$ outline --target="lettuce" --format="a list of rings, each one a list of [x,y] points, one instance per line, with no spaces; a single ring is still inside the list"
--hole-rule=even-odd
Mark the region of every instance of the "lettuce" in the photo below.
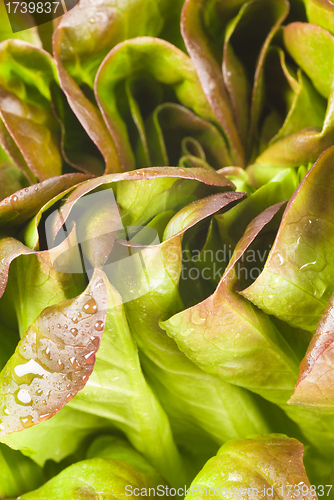
[[[192,487],[187,496],[211,496],[197,487],[221,489],[215,496],[253,496],[239,488],[260,488],[263,496],[289,496],[289,484],[310,499],[333,479],[334,450],[332,373],[333,315],[332,229],[334,7],[330,0],[98,0],[84,0],[55,22],[11,35],[6,24],[0,36],[0,345],[0,496],[6,498],[126,498],[126,487],[158,489]],[[34,19],[18,10],[14,25],[23,28]]]

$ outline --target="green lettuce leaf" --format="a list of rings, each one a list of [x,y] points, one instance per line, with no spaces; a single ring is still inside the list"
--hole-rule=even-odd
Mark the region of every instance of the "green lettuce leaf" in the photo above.
[[[268,314],[272,314],[292,325],[313,332],[334,290],[331,267],[331,240],[332,236],[331,219],[332,213],[331,174],[334,149],[330,147],[319,159],[310,171],[288,204],[275,240],[262,272],[255,282],[240,293]]]
[[[303,465],[303,446],[296,440],[287,438],[285,435],[272,435],[264,436],[253,436],[248,439],[232,441],[221,447],[216,457],[211,458],[202,470],[193,481],[186,498],[206,498],[212,495],[216,498],[220,498],[232,496],[240,500],[251,496],[269,498],[285,498],[289,496],[290,491],[305,499],[316,498],[316,492],[312,489]]]
[[[0,445],[0,494],[1,498],[15,497],[34,489],[38,487],[45,482],[45,477],[41,468],[31,460],[20,453],[20,452],[12,450],[8,447],[4,445]]]

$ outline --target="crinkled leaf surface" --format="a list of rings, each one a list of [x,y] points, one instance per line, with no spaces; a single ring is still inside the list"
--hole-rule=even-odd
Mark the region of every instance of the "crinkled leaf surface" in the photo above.
[[[290,201],[287,207],[274,243],[267,261],[261,274],[253,284],[241,293],[268,314],[272,314],[294,326],[299,327],[313,332],[333,292],[332,250],[333,188],[332,164],[334,156],[334,148],[329,148],[319,159],[310,171]]]
[[[306,474],[303,462],[303,445],[296,440],[290,439],[283,435],[272,434],[267,436],[254,436],[248,439],[232,441],[224,445],[219,451],[216,457],[212,458],[195,478],[186,498],[202,498],[200,491],[210,487],[223,492],[216,497],[232,496],[240,500],[251,496],[269,498],[269,497],[285,499],[290,498],[289,485],[298,485],[300,489],[300,498],[310,500],[317,497],[315,491],[311,490],[311,486]]]
[[[79,391],[84,387],[93,370],[96,354],[104,327],[106,313],[105,306],[105,288],[100,273],[96,273],[91,282],[83,294],[74,299],[59,303],[44,310],[28,329],[0,376],[2,408],[1,425],[1,436],[27,428],[51,417]]]
[[[126,41],[116,46],[108,55],[100,67],[95,82],[96,95],[102,112],[116,145],[123,168],[127,170],[134,168],[134,160],[130,145],[130,134],[127,121],[131,121],[131,111],[125,103],[124,89],[127,79],[136,77],[140,79],[144,75],[146,82],[145,87],[158,84],[167,96],[162,95],[162,99],[176,101],[189,108],[201,117],[207,120],[216,121],[201,86],[191,59],[174,46],[157,38],[143,37]],[[143,107],[151,101],[146,87],[147,96],[143,95],[143,103],[138,103]],[[164,90],[163,85],[169,87]]]

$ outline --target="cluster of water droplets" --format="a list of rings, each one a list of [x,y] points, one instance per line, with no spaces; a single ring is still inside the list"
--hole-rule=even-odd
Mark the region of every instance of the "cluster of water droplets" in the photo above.
[[[97,350],[99,346],[105,323],[105,313],[103,305],[107,300],[98,299],[99,305],[93,296],[84,295],[63,308],[61,316],[56,305],[54,310],[50,309],[32,325],[25,336],[20,342],[11,362],[1,375],[0,384],[0,392],[2,401],[0,417],[0,433],[4,434],[30,427],[51,417],[74,396],[77,392],[83,388],[93,370]]]

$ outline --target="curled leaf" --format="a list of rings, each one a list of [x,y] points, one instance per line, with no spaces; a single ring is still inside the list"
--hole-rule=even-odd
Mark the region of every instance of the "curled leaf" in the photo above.
[[[85,292],[75,299],[65,301],[45,309],[31,325],[18,345],[14,354],[10,359],[0,375],[0,395],[3,412],[1,419],[1,436],[30,427],[50,418],[83,388],[94,368],[95,358],[104,328],[106,313],[106,292],[101,275],[97,270]]]

